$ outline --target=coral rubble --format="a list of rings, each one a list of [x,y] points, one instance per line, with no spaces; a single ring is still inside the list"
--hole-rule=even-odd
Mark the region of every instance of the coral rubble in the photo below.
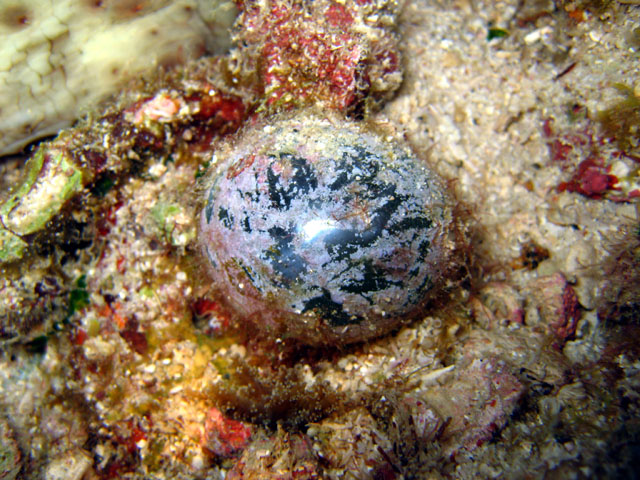
[[[637,145],[635,115],[638,7],[617,2],[438,2],[422,0],[401,5],[391,0],[239,1],[239,18],[231,34],[237,45],[228,55],[204,57],[124,91],[102,109],[37,148],[12,191],[1,193],[0,222],[0,478],[256,479],[261,478],[634,478],[633,457],[640,431],[640,352],[636,344],[638,293]],[[357,129],[412,146],[412,157],[442,177],[458,221],[452,267],[443,273],[439,290],[418,312],[362,342],[308,345],[246,327],[214,293],[210,259],[202,253],[200,220],[203,209],[221,199],[208,197],[219,159],[252,139],[269,146],[270,130],[302,112],[310,124],[332,125],[337,142]],[[214,217],[223,225],[239,222],[243,212],[218,203]],[[287,203],[287,191],[272,168],[275,204]],[[361,150],[342,147],[355,173]],[[294,135],[296,156],[307,145]],[[279,280],[285,281],[294,266],[287,265]]]

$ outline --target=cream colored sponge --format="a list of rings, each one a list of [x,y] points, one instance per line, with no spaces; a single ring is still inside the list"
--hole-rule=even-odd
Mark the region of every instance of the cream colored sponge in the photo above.
[[[137,0],[11,0],[0,3],[0,128],[0,155],[16,153],[29,142],[39,137],[54,134],[130,80],[165,65],[180,63],[208,52],[218,53],[230,47],[229,29],[236,15],[234,4],[226,0],[165,0],[159,1]]]

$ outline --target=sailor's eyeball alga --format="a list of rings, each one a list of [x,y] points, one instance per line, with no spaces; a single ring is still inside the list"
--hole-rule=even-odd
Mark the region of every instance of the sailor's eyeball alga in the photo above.
[[[354,122],[304,112],[274,119],[245,129],[229,147],[218,150],[214,157],[217,161],[205,191],[199,235],[211,281],[220,301],[238,321],[257,327],[260,332],[312,345],[352,343],[381,335],[418,315],[445,273],[453,248],[452,201],[438,176],[406,147]]]

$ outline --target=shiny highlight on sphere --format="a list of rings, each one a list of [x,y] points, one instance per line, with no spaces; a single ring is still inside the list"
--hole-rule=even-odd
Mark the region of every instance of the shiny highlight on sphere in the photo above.
[[[251,127],[241,132],[235,142],[215,154],[221,156],[208,183],[201,215],[200,242],[207,261],[212,284],[220,300],[239,322],[248,322],[265,334],[313,345],[351,343],[381,335],[419,314],[446,270],[452,248],[452,214],[451,201],[440,179],[409,150],[355,123],[303,112]]]

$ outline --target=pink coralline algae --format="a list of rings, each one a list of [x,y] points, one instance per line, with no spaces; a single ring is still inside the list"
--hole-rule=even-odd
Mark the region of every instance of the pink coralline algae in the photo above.
[[[441,415],[452,418],[450,423],[444,431],[442,440],[448,453],[454,455],[464,449],[469,452],[483,445],[505,426],[511,414],[525,391],[525,387],[513,373],[505,362],[494,357],[474,359],[466,368],[458,372],[457,381],[445,387],[435,395],[429,399]]]
[[[398,7],[393,1],[370,2],[361,0],[341,2],[300,2],[280,1],[263,3],[249,0],[241,3],[242,12],[239,21],[244,27],[235,37],[238,47],[230,65],[232,72],[242,78],[257,74],[256,89],[267,106],[297,106],[321,104],[325,108],[343,111],[357,109],[360,102],[382,100],[399,87],[402,79],[397,37],[391,30]]]
[[[208,412],[205,422],[204,447],[218,457],[228,457],[245,448],[248,444],[251,438],[252,432],[252,428],[246,424],[226,417],[216,408],[211,408]]]
[[[353,123],[302,112],[243,132],[212,177],[206,193],[201,218],[200,240],[221,300],[243,323],[256,325],[262,332],[311,344],[343,344],[378,336],[417,314],[447,269],[453,242],[451,202],[439,178],[407,150]]]
[[[538,278],[528,285],[528,290],[532,293],[531,303],[535,306],[542,321],[549,333],[554,339],[554,346],[561,348],[567,341],[575,335],[577,324],[581,314],[578,298],[572,286],[567,281],[563,274],[557,273],[552,275]]]

